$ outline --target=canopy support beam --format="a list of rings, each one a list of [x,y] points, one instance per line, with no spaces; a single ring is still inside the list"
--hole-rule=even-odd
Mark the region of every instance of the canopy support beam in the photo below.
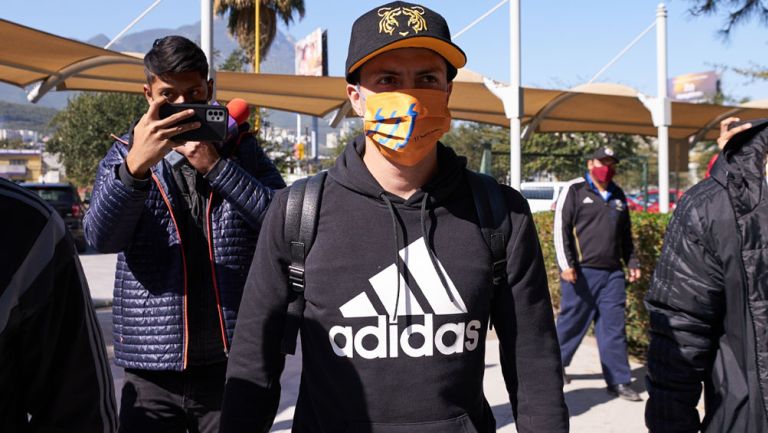
[[[38,102],[43,96],[70,77],[93,68],[107,65],[122,64],[144,64],[141,59],[124,56],[99,56],[83,60],[68,66],[62,69],[58,72],[49,76],[44,80],[40,82],[28,93],[27,98],[29,102],[34,103]]]

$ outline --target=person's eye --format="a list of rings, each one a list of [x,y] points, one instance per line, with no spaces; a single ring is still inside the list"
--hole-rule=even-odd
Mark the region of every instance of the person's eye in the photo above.
[[[420,81],[424,83],[438,83],[439,81],[438,77],[435,75],[430,75],[425,75],[421,77]]]
[[[396,84],[396,80],[395,77],[391,76],[385,76],[380,78],[379,78],[376,83],[380,85],[392,85]]]

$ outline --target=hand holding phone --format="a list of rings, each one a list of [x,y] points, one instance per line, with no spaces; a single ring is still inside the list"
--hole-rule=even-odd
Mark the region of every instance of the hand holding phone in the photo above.
[[[173,141],[224,141],[226,137],[229,115],[226,107],[218,105],[186,104],[165,104],[160,106],[159,113],[161,119],[166,119],[178,113],[193,109],[193,114],[174,124],[178,126],[196,122],[200,124],[200,128],[190,129],[172,137]]]
[[[162,159],[172,147],[177,146],[178,142],[171,141],[175,136],[200,127],[200,122],[196,121],[181,123],[195,114],[194,110],[183,110],[175,113],[165,118],[160,118],[160,108],[168,103],[162,97],[149,101],[149,108],[133,128],[133,141],[125,161],[129,174],[139,178],[147,178],[150,168]]]

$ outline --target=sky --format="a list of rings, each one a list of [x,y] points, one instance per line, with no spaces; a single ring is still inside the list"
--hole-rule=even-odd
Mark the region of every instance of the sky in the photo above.
[[[563,89],[585,83],[655,20],[658,0],[521,0],[522,32],[522,81],[525,86]],[[768,99],[768,81],[752,81],[729,70],[733,67],[768,66],[756,53],[765,53],[768,40],[768,27],[755,20],[737,27],[727,42],[716,33],[723,23],[725,15],[700,17],[691,15],[688,9],[694,4],[691,0],[671,0],[666,3],[668,11],[668,76],[713,70],[722,71],[721,82],[724,93],[732,98]],[[101,33],[111,39],[155,0],[29,0],[25,2],[6,2],[0,11],[1,18],[61,36],[84,40]],[[380,5],[381,1],[359,0],[305,0],[306,15],[288,26],[280,25],[283,31],[299,39],[319,27],[328,31],[329,69],[331,75],[342,76],[352,21],[366,11]],[[505,5],[455,40],[468,56],[468,68],[499,81],[509,82],[509,7]],[[597,81],[623,83],[649,95],[656,95],[656,41],[653,29]],[[164,0],[131,31],[155,28],[174,28],[199,21],[200,0]],[[442,13],[454,34],[497,5],[502,0],[423,0],[420,4]]]

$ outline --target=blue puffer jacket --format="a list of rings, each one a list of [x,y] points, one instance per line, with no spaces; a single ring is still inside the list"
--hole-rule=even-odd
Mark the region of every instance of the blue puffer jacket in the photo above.
[[[184,204],[173,178],[170,165],[164,160],[152,167],[152,181],[149,190],[132,189],[120,180],[118,171],[127,154],[131,138],[129,134],[115,142],[99,166],[89,210],[84,219],[86,238],[101,253],[119,253],[115,277],[113,315],[114,350],[117,365],[127,368],[151,370],[184,370],[187,364],[187,328],[186,293],[187,287],[186,262],[174,212]],[[209,228],[209,253],[213,256],[214,282],[218,302],[223,336],[228,350],[234,329],[243,288],[251,262],[263,217],[275,190],[285,186],[280,174],[264,153],[252,135],[242,132],[239,137],[227,143],[233,150],[228,158],[222,160],[223,167],[215,178],[210,179],[212,192],[206,214],[206,222]]]

